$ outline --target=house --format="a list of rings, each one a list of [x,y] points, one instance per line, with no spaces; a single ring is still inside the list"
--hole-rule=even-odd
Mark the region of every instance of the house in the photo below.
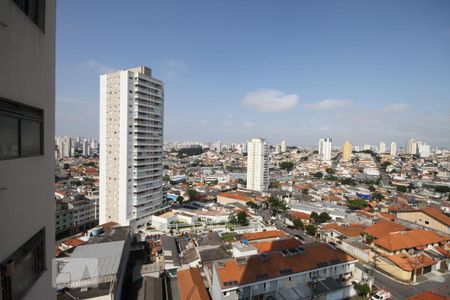
[[[255,241],[272,240],[280,238],[286,236],[286,232],[279,230],[270,230],[266,231],[256,232],[242,234],[241,236],[243,240],[251,241]]]
[[[197,268],[188,268],[186,269],[181,269],[177,271],[178,284],[179,294],[179,300],[210,300],[210,297],[203,280],[201,276],[200,270]]]
[[[373,225],[368,227],[363,230],[363,234],[368,235],[370,235],[374,237],[374,239],[377,239],[390,233],[394,232],[398,232],[407,230],[408,228],[402,225],[392,222],[385,220],[381,220],[379,221]]]
[[[250,299],[256,297],[265,298],[272,297],[276,299],[298,299],[314,295],[319,295],[321,299],[342,299],[356,295],[352,282],[355,269],[355,264],[357,260],[341,251],[319,243],[313,243],[289,249],[279,250],[247,257],[235,258],[214,263],[210,269],[211,295],[213,300]],[[315,287],[310,284],[314,281],[318,282]]]
[[[320,234],[321,239],[327,242],[332,242],[340,244],[342,239],[361,236],[365,227],[355,223],[346,225],[340,225],[333,223],[329,224],[324,224],[320,230]]]
[[[406,281],[411,281],[415,282],[417,276],[428,273],[435,269],[432,267],[436,265],[436,261],[426,255],[419,255],[413,256],[407,253],[398,253],[400,254],[390,255],[383,254],[375,258],[375,265],[377,266],[386,272],[401,280]]]
[[[433,292],[431,291],[425,291],[415,295],[408,298],[406,299],[409,300],[450,300],[450,296],[441,295]]]
[[[396,216],[398,219],[406,221],[426,227],[446,234],[450,234],[450,217],[444,214],[438,209],[431,207],[420,210],[414,210],[398,211]]]
[[[222,192],[224,193],[219,193],[217,196],[217,203],[219,203],[225,205],[232,203],[239,203],[245,205],[249,202],[255,202],[256,204],[256,198],[254,197],[250,194],[235,192]]]

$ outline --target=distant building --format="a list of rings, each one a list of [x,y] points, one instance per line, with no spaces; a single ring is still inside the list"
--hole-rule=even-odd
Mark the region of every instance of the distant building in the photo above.
[[[82,143],[82,152],[83,156],[90,156],[90,146],[88,141],[86,140],[85,139]]]
[[[390,151],[390,155],[394,157],[397,156],[397,146],[395,142],[392,142],[391,144]]]
[[[417,145],[417,153],[416,153],[419,157],[424,158],[428,158],[430,155],[430,146],[427,144],[423,142],[418,142]]]
[[[152,77],[151,68],[141,66],[100,76],[100,219],[100,223],[116,222],[124,226],[128,225],[134,228],[144,226],[150,221],[153,214],[166,209],[164,205],[162,183],[164,88],[161,81]]]
[[[280,147],[281,147],[280,151],[282,152],[280,153],[283,153],[287,151],[287,141],[285,140],[284,139],[281,143]]]
[[[380,142],[378,151],[379,151],[380,154],[382,154],[386,152],[386,144],[384,142]]]
[[[352,145],[350,141],[346,141],[343,146],[342,149],[342,159],[343,161],[347,161],[351,160],[352,154]]]
[[[332,141],[332,139],[330,138],[324,138],[319,140],[319,148],[318,150],[320,159],[327,162],[331,161]]]
[[[255,138],[248,142],[247,172],[247,189],[258,191],[264,191],[268,190],[269,184],[269,147],[265,140],[260,138]]]
[[[414,139],[409,139],[407,143],[407,154],[409,154],[413,155],[417,154],[417,141]]]

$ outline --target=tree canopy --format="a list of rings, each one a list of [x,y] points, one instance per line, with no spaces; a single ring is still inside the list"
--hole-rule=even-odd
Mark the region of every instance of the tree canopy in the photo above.
[[[284,162],[280,163],[280,168],[287,171],[291,171],[294,167],[294,163],[289,161],[282,161]]]

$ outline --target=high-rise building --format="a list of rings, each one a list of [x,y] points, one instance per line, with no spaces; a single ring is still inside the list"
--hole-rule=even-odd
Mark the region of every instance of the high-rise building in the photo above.
[[[363,144],[363,151],[370,151],[372,148],[373,147],[369,144],[365,144],[364,146]]]
[[[52,262],[55,246],[55,205],[54,200],[55,98],[55,30],[56,0],[44,1],[0,1],[0,167],[0,299],[56,299],[56,292],[52,285]]]
[[[343,161],[347,161],[351,160],[352,154],[352,145],[350,141],[346,141],[343,145],[342,150],[342,159]]]
[[[407,143],[407,154],[409,154],[413,155],[417,154],[417,142],[416,140],[412,138],[413,139],[409,139]]]
[[[267,191],[269,186],[269,147],[265,140],[260,138],[255,138],[248,142],[248,146],[247,148],[248,152],[247,163],[247,189],[258,191]]]
[[[397,146],[395,142],[392,142],[391,144],[390,151],[390,155],[395,157],[396,155],[397,157]]]
[[[381,155],[382,154],[386,152],[386,144],[384,142],[380,142],[378,151]]]
[[[287,141],[285,140],[284,139],[281,143],[280,147],[281,147],[280,151],[282,152],[280,153],[285,153],[287,150]]]
[[[319,150],[319,156],[322,161],[326,161],[327,162],[331,161],[332,141],[332,139],[330,138],[324,138],[319,140],[319,147],[318,152]]]
[[[222,151],[222,144],[220,140],[216,142],[215,145],[215,151],[219,153]]]
[[[135,228],[146,225],[153,214],[167,208],[163,196],[162,182],[164,89],[162,81],[152,77],[151,68],[141,66],[100,76],[100,200],[99,204],[100,216],[100,224],[112,221]]]
[[[90,146],[88,140],[83,140],[82,145],[82,152],[83,156],[90,156]]]
[[[417,152],[416,154],[422,158],[428,158],[430,155],[430,146],[427,144],[423,142],[417,142]]]

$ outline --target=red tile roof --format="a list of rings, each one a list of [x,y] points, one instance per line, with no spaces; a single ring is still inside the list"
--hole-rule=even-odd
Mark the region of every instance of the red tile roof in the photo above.
[[[297,211],[291,211],[290,214],[292,217],[292,218],[296,219],[296,218],[304,220],[310,220],[310,216],[309,214]]]
[[[404,249],[416,248],[430,244],[438,243],[450,240],[450,237],[444,237],[439,235],[434,232],[421,229],[412,230],[403,232],[391,233],[381,237],[373,242],[378,246],[388,250],[393,251]]]
[[[394,255],[382,255],[400,268],[405,271],[409,271],[410,272],[414,270],[415,268],[417,269],[427,267],[433,265],[437,263],[436,261],[424,255],[418,256],[417,258],[405,253],[400,253],[402,254]]]
[[[439,210],[435,208],[431,207],[429,208],[423,209],[422,212],[423,212],[431,217],[448,226],[450,226],[450,217],[444,214]]]
[[[282,239],[269,241],[255,242],[250,243],[251,245],[257,249],[258,253],[264,253],[272,251],[278,251],[284,249],[291,249],[299,246],[302,244],[298,239],[292,238],[288,238],[286,239]]]
[[[408,298],[406,299],[409,300],[450,300],[450,296],[448,296],[437,294],[431,291],[425,291]]]
[[[270,230],[272,231],[267,231],[248,233],[242,234],[242,238],[249,241],[259,240],[266,239],[281,237],[285,236],[286,235],[284,231],[278,230]]]
[[[250,201],[254,201],[254,198],[253,198],[246,196],[235,193],[223,192],[225,193],[221,193],[217,195],[220,196],[228,198],[236,199],[242,201],[246,201],[246,202]]]
[[[333,249],[325,244],[316,243],[303,246],[305,249],[305,253],[301,254],[285,256],[280,252],[273,252],[266,254],[265,258],[259,255],[249,257],[247,262],[243,263],[239,263],[234,259],[224,261],[222,266],[217,262],[213,265],[217,271],[219,279],[223,289],[227,289],[232,287],[251,283],[263,280],[271,279],[283,276],[284,271],[289,273],[294,274],[316,269],[320,263],[329,263],[334,264],[355,261],[355,259],[342,251],[337,249]],[[224,283],[232,282],[231,286]]]
[[[381,220],[375,224],[364,229],[363,233],[369,234],[376,238],[379,238],[392,232],[397,232],[407,230],[405,226],[395,223],[389,221]]]
[[[325,230],[334,230],[347,237],[352,237],[359,236],[363,233],[364,227],[359,224],[350,224],[347,226],[343,226],[336,224],[332,223],[330,224],[326,224],[324,227]]]
[[[203,280],[201,276],[199,268],[189,268],[191,269],[179,270],[177,272],[178,286],[179,290],[180,300],[209,300],[210,298],[209,294],[206,288]]]

